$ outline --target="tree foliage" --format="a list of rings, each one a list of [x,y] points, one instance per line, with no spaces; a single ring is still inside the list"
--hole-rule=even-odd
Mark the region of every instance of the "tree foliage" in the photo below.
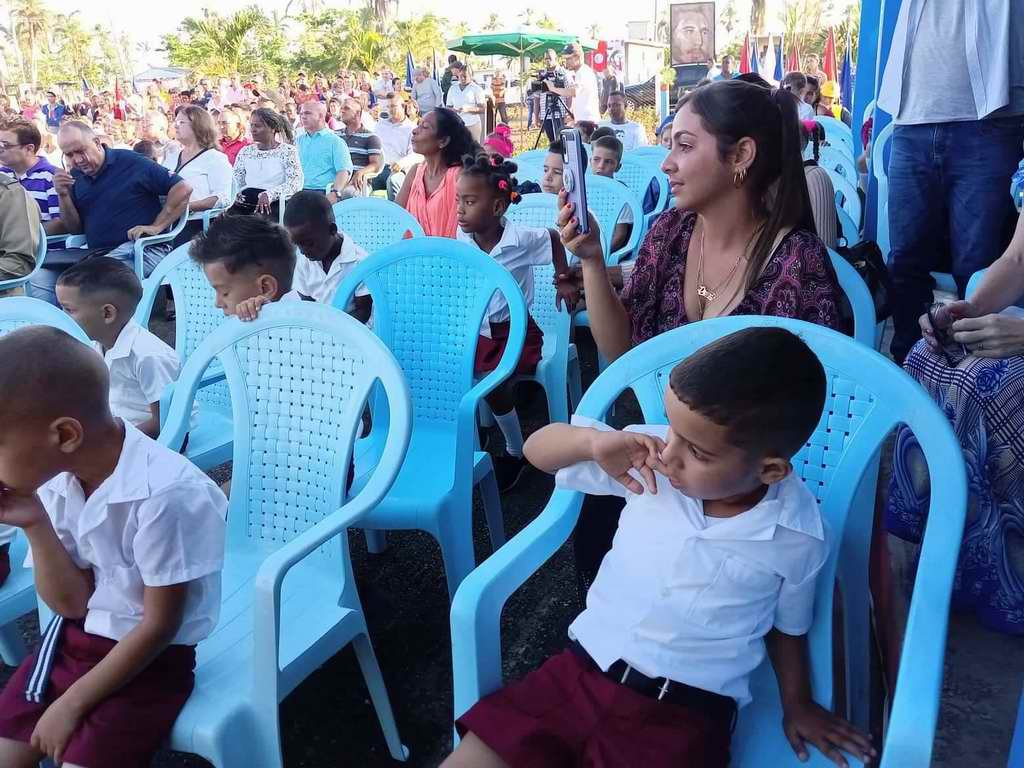
[[[215,12],[205,11],[201,17],[185,17],[177,32],[164,35],[163,42],[171,64],[201,70],[208,75],[219,76],[251,71],[253,62],[260,62],[265,70],[276,71],[284,61],[285,41],[282,30],[274,25],[262,10],[255,5],[243,9],[225,17]]]

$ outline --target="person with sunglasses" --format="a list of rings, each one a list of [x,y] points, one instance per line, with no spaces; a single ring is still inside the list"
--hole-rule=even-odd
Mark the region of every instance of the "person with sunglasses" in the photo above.
[[[973,610],[980,624],[996,631],[1018,635],[1024,633],[1024,596],[1018,588],[1024,576],[1024,548],[1019,537],[1006,535],[1024,526],[1024,503],[1020,494],[1024,481],[1024,371],[1024,311],[1015,305],[1024,304],[1024,213],[1018,219],[1014,237],[1004,253],[993,263],[969,298],[935,306],[918,321],[924,338],[911,349],[903,368],[922,385],[946,413],[962,445],[970,481],[968,507],[971,511],[965,529],[953,598],[959,606]],[[922,454],[916,438],[905,426],[897,432],[891,481],[886,510],[887,531],[914,544],[921,541],[930,499]]]

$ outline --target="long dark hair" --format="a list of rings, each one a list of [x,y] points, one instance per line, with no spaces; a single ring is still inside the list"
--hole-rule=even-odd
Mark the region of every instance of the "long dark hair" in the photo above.
[[[788,227],[803,229],[816,233],[803,166],[796,97],[787,90],[768,88],[737,80],[713,82],[686,95],[681,105],[689,104],[694,113],[700,117],[704,128],[716,138],[720,156],[724,160],[742,138],[749,137],[756,144],[756,157],[748,169],[745,183],[756,214],[765,221],[756,234],[746,276],[748,285],[759,273],[770,255],[779,232]]]
[[[463,158],[468,155],[474,157],[480,152],[480,148],[470,132],[457,113],[447,107],[438,107],[433,110],[437,125],[437,138],[449,138],[449,143],[440,150],[446,167],[461,166],[463,162]]]
[[[269,108],[264,107],[253,110],[250,116],[259,116],[261,120],[277,134],[282,134],[285,138],[286,142],[290,144],[294,143],[294,137],[292,125],[288,119],[279,113]]]

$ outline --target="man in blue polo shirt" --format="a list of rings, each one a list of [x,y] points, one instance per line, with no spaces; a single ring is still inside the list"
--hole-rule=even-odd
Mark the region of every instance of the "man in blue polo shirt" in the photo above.
[[[343,190],[347,187],[353,168],[351,156],[347,144],[326,125],[326,107],[323,102],[312,100],[302,103],[300,117],[304,132],[297,136],[296,143],[305,180],[304,189],[321,192],[328,191],[328,198],[332,204],[338,201]]]
[[[162,233],[181,217],[193,188],[180,177],[149,159],[132,151],[104,148],[90,126],[82,122],[74,121],[63,125],[58,135],[58,143],[72,171],[57,171],[52,179],[58,195],[60,217],[55,234],[84,234],[89,248],[81,255],[102,253],[134,266],[134,240]],[[30,294],[56,304],[54,286],[61,271],[77,261],[72,250],[64,257],[48,255],[46,265],[30,282]],[[143,262],[147,275],[169,250],[169,244],[148,248]],[[166,196],[166,201],[161,204],[160,196]]]

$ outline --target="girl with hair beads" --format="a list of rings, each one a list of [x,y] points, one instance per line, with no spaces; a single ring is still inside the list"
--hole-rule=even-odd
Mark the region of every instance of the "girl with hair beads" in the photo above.
[[[567,274],[565,251],[554,229],[519,227],[504,217],[508,207],[520,199],[515,189],[516,164],[482,154],[476,157],[466,157],[458,180],[456,195],[458,222],[457,240],[472,244],[489,254],[515,277],[524,294],[528,309],[532,303],[534,282],[533,266],[554,263],[556,274]],[[518,481],[526,465],[522,452],[523,441],[511,383],[507,381],[486,396],[506,443],[506,456],[495,458],[495,469],[500,491],[510,490]],[[508,339],[510,314],[505,298],[497,294],[492,299],[481,327],[475,362],[475,375],[481,376],[495,369],[504,352]],[[529,317],[525,343],[515,374],[533,374],[541,357],[543,333],[533,320]],[[575,304],[576,292],[569,282],[558,284],[558,301],[566,303],[570,308]]]

